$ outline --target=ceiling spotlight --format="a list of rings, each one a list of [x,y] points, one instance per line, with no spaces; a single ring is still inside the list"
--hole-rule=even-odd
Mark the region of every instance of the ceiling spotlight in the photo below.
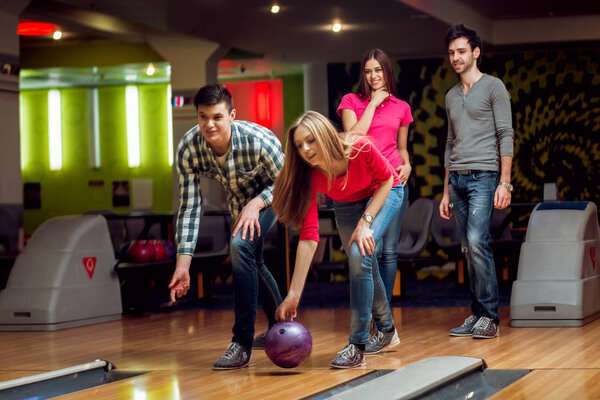
[[[58,30],[54,32],[52,36],[54,40],[60,40],[62,38],[63,34],[61,31]]]
[[[280,7],[277,3],[273,3],[273,4],[270,10],[271,12],[271,13],[275,14],[279,12],[280,11]]]
[[[146,70],[146,75],[151,76],[156,72],[156,70],[152,63],[149,63]]]
[[[334,23],[332,26],[332,31],[335,32],[340,32],[341,30],[341,24],[339,23]]]

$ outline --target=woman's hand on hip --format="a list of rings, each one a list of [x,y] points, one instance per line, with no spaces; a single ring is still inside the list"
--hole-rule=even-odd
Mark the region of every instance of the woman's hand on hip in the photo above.
[[[406,184],[412,170],[412,168],[410,164],[404,164],[402,165],[395,170],[398,174],[403,186]]]

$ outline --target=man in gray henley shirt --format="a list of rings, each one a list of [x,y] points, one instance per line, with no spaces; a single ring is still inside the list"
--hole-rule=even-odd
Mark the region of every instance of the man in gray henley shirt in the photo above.
[[[446,37],[450,61],[454,69],[460,76],[461,82],[448,91],[445,98],[446,110],[448,118],[448,133],[445,151],[445,172],[443,196],[439,210],[442,218],[449,219],[454,215],[461,240],[461,247],[466,259],[472,296],[472,313],[461,326],[450,330],[450,336],[471,336],[475,338],[492,338],[498,336],[498,286],[493,256],[490,244],[490,224],[493,208],[504,209],[510,204],[512,188],[510,182],[513,151],[513,135],[510,96],[501,80],[481,72],[478,68],[481,52],[481,41],[476,32],[460,24],[450,28]]]

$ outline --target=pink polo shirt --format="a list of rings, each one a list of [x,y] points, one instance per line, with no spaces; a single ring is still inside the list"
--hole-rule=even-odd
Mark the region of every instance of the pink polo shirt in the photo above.
[[[377,147],[388,160],[395,169],[402,165],[402,160],[399,154],[397,141],[399,128],[413,122],[410,106],[406,102],[391,95],[389,99],[384,101],[376,110],[368,132],[367,133],[373,140]],[[354,111],[358,121],[362,116],[370,100],[362,100],[354,93],[344,95],[336,113],[341,117],[343,108]]]
[[[328,189],[328,180],[326,175],[317,168],[312,168],[312,202],[303,221],[299,240],[310,240],[319,241],[318,224],[317,191],[323,193],[331,197],[336,202],[352,202],[361,200],[372,196],[379,184],[388,180],[390,176],[394,177],[394,187],[400,183],[399,177],[388,161],[368,139],[363,137],[354,146],[359,149],[352,152],[348,168],[348,180],[344,188],[345,175],[332,179],[332,186]]]

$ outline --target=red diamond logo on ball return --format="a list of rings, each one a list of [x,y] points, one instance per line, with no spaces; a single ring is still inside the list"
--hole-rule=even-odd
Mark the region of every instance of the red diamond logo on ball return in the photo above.
[[[96,257],[84,257],[83,260],[83,264],[88,275],[90,279],[92,279],[96,263]]]

